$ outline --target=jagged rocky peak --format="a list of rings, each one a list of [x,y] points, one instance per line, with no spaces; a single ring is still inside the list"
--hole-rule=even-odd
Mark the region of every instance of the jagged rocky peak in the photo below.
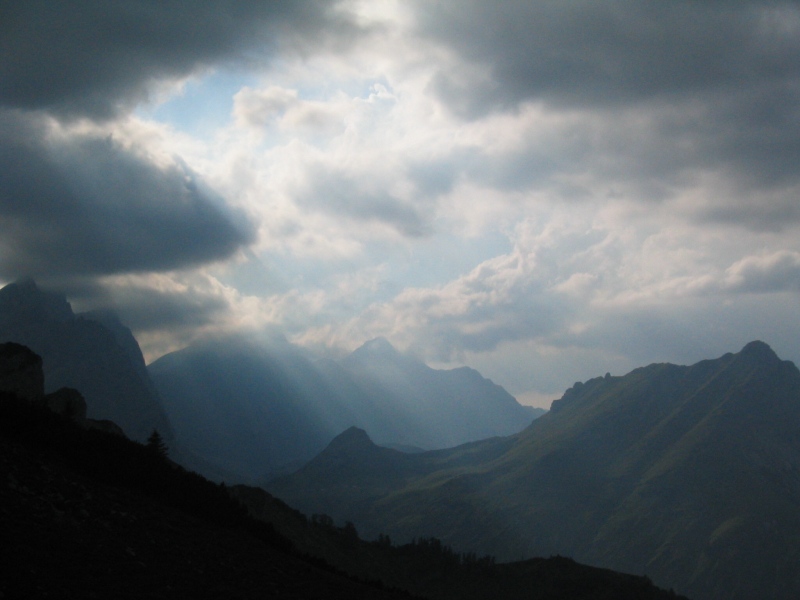
[[[0,318],[13,315],[14,319],[24,319],[28,321],[57,321],[62,322],[72,320],[74,315],[70,304],[63,295],[42,290],[37,285],[32,279],[24,279],[7,285],[0,290]]]
[[[154,428],[171,438],[171,428],[162,408],[158,395],[148,375],[138,345],[129,330],[116,321],[105,320],[108,326],[98,317],[93,318],[74,314],[71,306],[63,295],[43,290],[31,279],[11,283],[0,290],[0,341],[9,341],[25,345],[42,358],[46,392],[53,392],[63,387],[78,389],[88,404],[89,419],[112,420],[134,439],[144,441]],[[69,401],[64,406],[73,406],[68,410],[74,414],[77,403]]]

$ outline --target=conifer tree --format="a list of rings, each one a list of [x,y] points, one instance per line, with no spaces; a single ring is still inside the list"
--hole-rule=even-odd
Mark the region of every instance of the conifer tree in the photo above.
[[[147,441],[146,447],[152,452],[162,458],[166,459],[168,455],[168,448],[162,437],[158,431],[154,429]]]

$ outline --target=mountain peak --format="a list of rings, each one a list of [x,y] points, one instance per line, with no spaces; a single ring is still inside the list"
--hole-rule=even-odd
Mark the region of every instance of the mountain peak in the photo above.
[[[739,354],[744,357],[747,357],[755,359],[775,361],[780,360],[778,357],[768,344],[762,341],[756,340],[745,345]]]
[[[370,447],[375,445],[365,430],[355,426],[351,426],[332,440],[328,446],[328,449],[338,449],[360,447]]]
[[[384,337],[377,337],[363,344],[359,349],[374,356],[394,356],[399,354],[392,344]]]
[[[74,316],[71,306],[64,296],[57,293],[42,291],[32,279],[24,279],[11,283],[0,289],[0,313],[7,318],[20,319],[31,321],[53,321],[64,322],[72,320]]]
[[[349,361],[372,363],[376,361],[394,361],[403,357],[386,338],[379,337],[366,342],[352,353],[348,358]]]

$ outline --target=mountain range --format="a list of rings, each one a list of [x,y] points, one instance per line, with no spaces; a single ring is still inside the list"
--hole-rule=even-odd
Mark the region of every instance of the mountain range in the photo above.
[[[411,455],[374,445],[365,431],[350,428],[298,472],[271,482],[267,489],[303,512],[330,514],[334,519],[352,521],[366,537],[386,534],[401,542],[433,534],[457,550],[491,554],[505,561],[531,556],[565,555],[589,564],[650,576],[657,583],[698,599],[796,598],[800,596],[800,407],[800,373],[793,363],[780,360],[764,342],[751,342],[739,352],[688,366],[653,364],[620,377],[605,376],[576,384],[554,403],[550,412],[516,435],[471,443],[452,449]]]
[[[761,341],[748,344],[740,351],[688,366],[653,364],[614,378],[610,375],[575,384],[540,418],[472,369],[437,371],[394,349],[385,339],[372,340],[340,362],[318,357],[281,339],[267,343],[241,337],[208,340],[167,356],[146,367],[134,336],[111,312],[74,313],[64,296],[41,290],[30,280],[0,289],[0,341],[28,345],[38,357],[13,363],[25,372],[42,371],[19,386],[14,374],[0,373],[0,383],[15,394],[37,396],[45,406],[79,421],[93,434],[122,431],[141,443],[155,430],[161,432],[173,460],[220,481],[254,481],[278,474],[264,487],[338,535],[338,542],[318,541],[307,547],[345,546],[340,562],[355,574],[372,572],[378,554],[391,563],[421,548],[450,564],[457,555],[474,571],[476,556],[491,555],[502,561],[527,560],[512,569],[524,591],[525,574],[542,567],[526,561],[532,557],[567,556],[593,566],[647,577],[694,599],[787,599],[800,596],[800,370]],[[458,573],[459,590],[500,589],[482,578],[475,588]],[[425,589],[450,598],[438,571]],[[355,529],[381,547],[352,545]],[[388,567],[390,581],[417,581],[417,574],[399,574]],[[2,457],[3,468],[17,469],[17,449]],[[574,572],[568,563],[555,561],[562,573]],[[389,536],[400,554],[385,549]],[[111,472],[126,472],[124,458]]]
[[[656,588],[648,579],[588,567],[566,558],[534,559],[515,564],[497,565],[489,558],[457,554],[431,537],[396,547],[386,539],[365,543],[350,523],[338,528],[326,517],[305,517],[258,488],[219,486],[175,464],[155,435],[144,445],[128,440],[121,431],[85,420],[85,402],[77,389],[67,391],[65,404],[44,393],[42,358],[20,343],[0,343],[0,530],[4,533],[0,545],[0,598],[179,598],[292,598],[357,598],[383,600],[422,597],[432,600],[479,600],[499,594],[507,600],[585,600],[612,597],[619,600],[677,600],[674,594]]]
[[[131,438],[143,442],[156,429],[172,448],[175,459],[217,481],[257,482],[300,466],[325,447],[330,440],[353,424],[367,429],[377,441],[413,451],[451,446],[473,440],[518,432],[546,411],[520,405],[510,394],[472,369],[436,370],[396,350],[384,339],[369,341],[342,362],[321,358],[280,338],[261,340],[242,335],[208,339],[167,355],[147,367],[135,337],[111,311],[75,313],[64,295],[40,289],[33,280],[23,280],[0,288],[0,340],[24,344],[43,358],[46,393],[65,387],[79,390],[86,400],[89,419],[114,421]]]
[[[182,447],[227,471],[238,473],[240,480],[263,481],[276,474],[293,470],[320,452],[331,439],[352,425],[363,427],[378,442],[412,451],[449,447],[486,437],[509,435],[524,428],[545,411],[521,405],[503,389],[471,369],[436,370],[411,357],[403,355],[383,339],[369,341],[341,362],[320,358],[280,338],[265,343],[242,335],[203,341],[154,361],[148,369]]]

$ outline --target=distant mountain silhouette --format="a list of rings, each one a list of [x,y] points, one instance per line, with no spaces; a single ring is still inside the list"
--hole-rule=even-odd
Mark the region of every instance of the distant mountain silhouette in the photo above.
[[[620,377],[605,376],[576,384],[543,416],[520,434],[436,452],[404,455],[377,447],[350,431],[295,474],[274,481],[268,489],[297,508],[352,521],[367,538],[383,532],[400,542],[431,534],[460,551],[472,550],[506,559],[562,554],[593,565],[650,576],[657,585],[673,588],[695,599],[787,599],[800,597],[800,429],[800,371],[790,362],[780,360],[764,342],[752,342],[737,353],[687,366],[652,364]]]
[[[434,370],[418,360],[400,353],[385,339],[378,338],[364,344],[344,360],[343,365],[369,393],[394,403],[415,422],[416,431],[405,438],[402,443],[429,449],[440,449],[494,436],[515,434],[546,410],[521,405],[500,386],[484,378],[476,370],[466,367],[449,370]],[[379,442],[400,440],[382,440],[369,431]]]
[[[42,357],[45,379],[45,391],[51,392],[63,387],[78,389],[86,399],[89,418],[97,420],[111,420],[121,427],[132,439],[143,441],[155,428],[171,440],[171,427],[161,405],[156,391],[148,378],[141,352],[130,331],[109,315],[75,315],[65,297],[41,290],[32,280],[25,280],[0,288],[0,342],[9,341],[25,345]]]
[[[322,359],[281,339],[263,344],[240,335],[204,341],[157,360],[147,368],[160,394],[181,446],[194,454],[249,481],[258,481],[298,467],[324,448],[331,439],[353,425],[364,428],[378,443],[413,448],[440,448],[485,437],[510,434],[522,430],[538,413],[533,409],[519,405],[507,392],[470,369],[438,371],[399,353],[385,339],[367,343],[340,364],[330,359]]]

